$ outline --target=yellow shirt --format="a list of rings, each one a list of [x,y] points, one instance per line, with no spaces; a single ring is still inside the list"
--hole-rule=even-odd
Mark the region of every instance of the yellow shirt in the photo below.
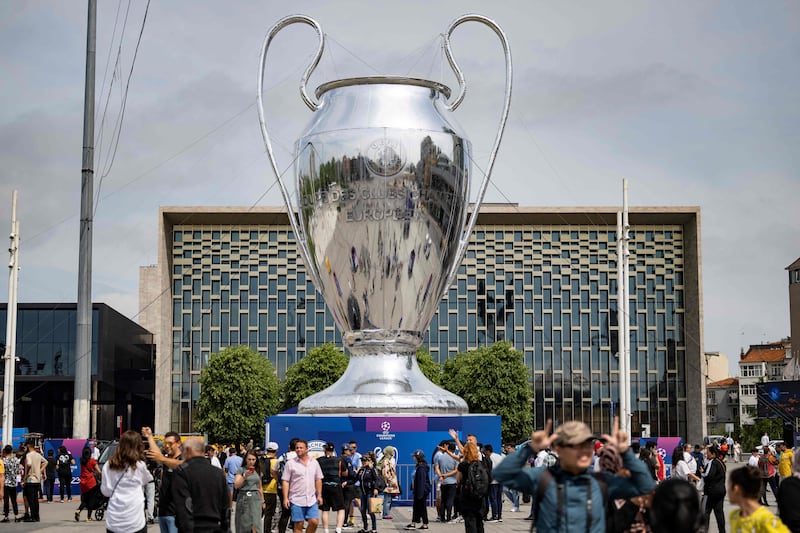
[[[765,507],[761,505],[754,513],[747,517],[741,517],[741,509],[736,509],[730,515],[731,533],[790,533],[788,528],[781,521],[781,520]]]
[[[792,475],[792,470],[793,452],[791,449],[787,449],[781,453],[779,461],[779,465],[778,470],[781,478],[785,478]]]

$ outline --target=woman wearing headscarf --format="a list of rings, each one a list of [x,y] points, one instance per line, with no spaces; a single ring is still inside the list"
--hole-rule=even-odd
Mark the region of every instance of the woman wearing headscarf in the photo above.
[[[389,520],[393,518],[390,514],[393,499],[400,494],[399,484],[396,469],[395,448],[391,446],[386,446],[383,450],[382,456],[378,463],[378,468],[385,482],[385,487],[383,493],[383,498],[382,519]]]
[[[792,532],[800,532],[800,505],[797,504],[800,502],[800,453],[795,453],[793,457],[792,466],[792,475],[784,479],[780,485],[780,489],[777,497],[779,514],[782,521]]]
[[[132,430],[128,430],[122,434],[114,455],[104,466],[102,471],[101,492],[109,499],[106,514],[106,527],[108,532],[117,533],[145,533],[147,528],[144,510],[144,486],[154,479],[148,470],[144,461],[144,445],[140,434]]]

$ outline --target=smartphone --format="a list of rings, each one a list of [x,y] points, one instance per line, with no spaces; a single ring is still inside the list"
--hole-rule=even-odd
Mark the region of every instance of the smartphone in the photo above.
[[[250,467],[249,470],[249,471],[251,474],[254,473],[254,469],[255,471],[254,467]]]

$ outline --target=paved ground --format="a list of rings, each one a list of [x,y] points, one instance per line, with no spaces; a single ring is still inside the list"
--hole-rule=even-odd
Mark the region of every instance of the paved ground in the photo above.
[[[40,503],[41,522],[8,524],[3,526],[12,527],[15,531],[28,532],[37,531],[59,533],[106,530],[104,522],[86,522],[86,512],[82,513],[81,522],[75,522],[74,513],[78,505],[77,499],[70,503]],[[523,505],[518,513],[509,513],[510,503],[504,502],[503,523],[487,523],[484,528],[487,533],[528,533],[531,522],[524,520],[530,510],[530,505]],[[403,529],[410,521],[411,507],[397,507],[392,509],[393,520],[378,521],[378,531],[382,533],[407,533]],[[463,532],[463,524],[441,524],[435,521],[435,509],[429,507],[430,533]],[[774,496],[768,492],[769,509],[777,514]],[[726,524],[727,517],[733,508],[726,499],[725,506]],[[709,533],[717,533],[716,523],[712,517]],[[356,529],[346,529],[345,532],[354,533],[361,527],[359,518]],[[155,533],[159,532],[158,525],[148,527],[150,532]],[[732,462],[729,466],[729,471],[741,465]],[[23,505],[20,501],[20,513]]]

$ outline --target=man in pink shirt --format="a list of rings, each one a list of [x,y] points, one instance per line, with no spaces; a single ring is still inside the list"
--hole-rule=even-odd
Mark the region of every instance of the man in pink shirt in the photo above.
[[[308,455],[308,442],[302,439],[297,441],[295,447],[296,457],[287,461],[282,478],[282,487],[284,506],[291,511],[294,533],[302,533],[304,522],[307,522],[306,533],[315,533],[317,528],[319,515],[318,506],[322,504],[322,483],[323,475],[318,462]]]

